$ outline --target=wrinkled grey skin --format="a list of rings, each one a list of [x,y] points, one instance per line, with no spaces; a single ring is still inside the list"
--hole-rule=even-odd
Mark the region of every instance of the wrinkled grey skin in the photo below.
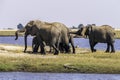
[[[47,43],[55,49],[55,53],[54,53],[55,55],[59,53],[58,49],[59,43],[59,42],[63,42],[66,46],[66,48],[69,48],[69,37],[68,39],[69,33],[68,35],[69,31],[69,30],[64,24],[56,22],[52,23],[43,22],[39,20],[35,20],[28,22],[24,29],[22,30],[20,30],[16,31],[15,36],[16,34],[16,40],[18,37],[18,33],[21,32],[25,32],[25,38],[24,36],[25,42],[25,47],[24,52],[26,52],[27,46],[27,36],[29,35],[36,36],[39,41],[39,42],[41,49],[41,53],[44,53],[45,54],[44,46],[46,45],[43,44],[43,40],[46,44]],[[54,45],[57,44],[57,47]]]
[[[107,25],[97,26],[89,25],[85,27],[83,27],[76,32],[76,34],[80,35],[84,37],[87,37],[88,35],[90,47],[92,52],[96,52],[96,48],[95,50],[94,47],[97,43],[107,43],[107,47],[106,52],[110,52],[110,46],[111,48],[111,52],[115,52],[114,45],[114,41],[115,43],[114,37],[115,35],[114,30],[111,26]]]

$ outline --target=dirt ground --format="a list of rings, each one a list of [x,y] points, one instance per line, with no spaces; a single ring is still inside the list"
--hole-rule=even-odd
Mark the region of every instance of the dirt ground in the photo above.
[[[6,56],[19,57],[17,56],[21,57],[19,56],[25,56],[34,55],[32,52],[32,51],[31,47],[28,47],[27,51],[29,52],[25,53],[23,52],[24,48],[24,46],[12,45],[4,44],[0,44],[0,57],[1,55],[5,56],[8,55]],[[90,51],[87,49],[76,48],[76,53],[86,53]],[[50,50],[48,49],[50,48],[46,47],[47,52]],[[41,53],[36,53],[39,54]],[[51,56],[52,56],[52,55],[51,54]]]

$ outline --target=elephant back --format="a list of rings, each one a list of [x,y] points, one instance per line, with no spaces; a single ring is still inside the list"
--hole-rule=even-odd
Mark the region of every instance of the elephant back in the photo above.
[[[110,32],[115,34],[115,31],[113,27],[108,25],[103,25],[99,27],[105,30],[105,31]]]

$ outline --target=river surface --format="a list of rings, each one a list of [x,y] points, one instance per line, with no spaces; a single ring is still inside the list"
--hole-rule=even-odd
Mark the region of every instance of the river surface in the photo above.
[[[120,74],[87,74],[73,73],[32,73],[28,72],[30,73],[26,72],[3,72],[1,73],[0,74],[0,80],[120,80]]]
[[[15,37],[0,37],[0,43],[7,44],[8,44],[22,45],[23,47],[24,43],[24,37],[19,37],[19,39],[17,40],[15,40]],[[89,44],[89,40],[88,39],[80,38],[74,38],[75,47],[76,46],[77,46],[81,48],[88,48],[89,49],[90,48]],[[102,43],[98,43],[95,47],[97,49],[102,50],[106,50],[106,44]],[[120,39],[116,39],[115,42],[115,48],[116,50],[120,50]],[[33,37],[29,36],[31,37],[28,37],[28,45],[31,46],[32,45],[32,41]]]

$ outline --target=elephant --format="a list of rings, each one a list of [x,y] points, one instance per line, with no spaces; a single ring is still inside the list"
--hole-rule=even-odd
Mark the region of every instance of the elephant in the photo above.
[[[39,44],[39,40],[38,42],[37,37],[34,37],[32,41],[32,51],[33,53],[37,53],[38,51],[38,49],[40,45]]]
[[[25,48],[24,53],[26,51],[27,47],[27,37],[29,34],[33,36],[36,36],[38,40],[39,44],[41,48],[41,52],[42,54],[46,54],[45,50],[44,49],[45,46],[43,42],[49,43],[51,47],[52,46],[55,50],[55,54],[54,52],[55,55],[59,53],[58,49],[55,45],[57,42],[59,44],[60,39],[61,35],[61,32],[57,29],[58,28],[53,25],[48,25],[50,24],[46,25],[41,21],[37,20],[35,20],[33,21],[28,22],[24,29],[25,31]],[[18,35],[18,30],[16,33],[16,40]]]
[[[32,47],[33,53],[37,53],[38,51],[39,46],[40,46],[38,41],[37,38],[38,37],[34,37],[32,41]],[[64,45],[64,43],[59,43],[59,49],[61,53],[65,52],[67,52],[65,53],[70,52],[70,48],[68,51]],[[69,44],[71,44],[73,51],[73,53],[75,53],[75,49],[74,44],[73,37],[74,36],[70,35],[69,40]],[[48,52],[52,52],[52,48],[50,46],[50,51]],[[48,45],[48,44],[47,43],[47,45]]]
[[[114,37],[115,35],[114,30],[111,26],[107,25],[97,26],[92,25],[88,25],[84,27],[80,27],[82,28],[80,29],[76,32],[74,33],[81,36],[86,37],[88,36],[89,40],[90,47],[92,52],[96,52],[96,48],[95,50],[94,47],[97,43],[107,43],[107,47],[106,52],[110,52],[110,46],[111,48],[111,53],[114,53],[115,51],[114,44],[115,40]]]
[[[41,53],[45,54],[46,53],[44,49],[45,45],[44,46],[43,40],[46,44],[47,43],[55,49],[55,51],[54,55],[58,55],[59,51],[58,47],[60,42],[63,42],[65,45],[67,50],[68,48],[69,50],[69,30],[64,24],[57,22],[50,23],[41,21],[39,20],[32,20],[31,22],[30,20],[22,30],[19,30],[15,32],[16,37],[15,40],[19,39],[18,38],[18,33],[21,32],[25,32],[24,41],[25,39],[25,47],[24,52],[26,52],[27,46],[27,37],[28,35],[35,36],[36,36],[39,42],[41,49]],[[57,45],[57,46],[54,45],[58,44]]]
[[[39,46],[41,51],[41,48],[39,44],[39,41],[38,41],[36,36],[35,36],[32,41],[32,51],[33,53],[37,53],[38,51]],[[50,51],[48,52],[52,52],[52,49],[50,45]],[[48,45],[50,44],[45,44]]]

